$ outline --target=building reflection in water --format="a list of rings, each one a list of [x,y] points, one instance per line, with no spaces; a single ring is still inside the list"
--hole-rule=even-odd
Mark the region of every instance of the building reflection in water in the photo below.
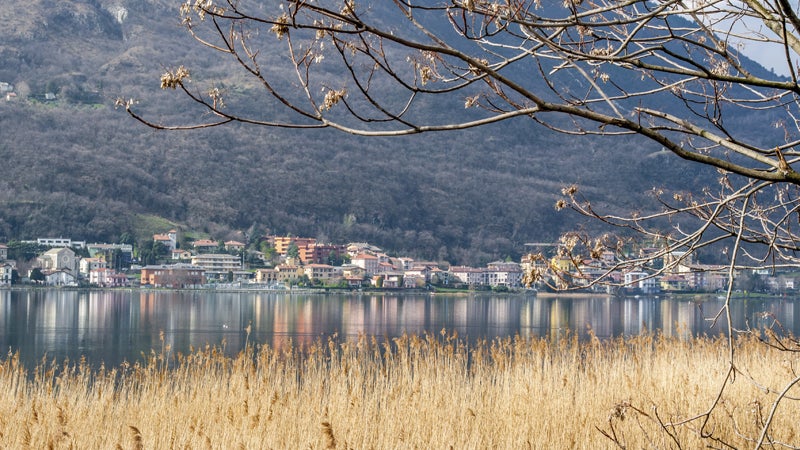
[[[404,333],[438,335],[442,330],[468,340],[512,337],[560,339],[573,333],[585,338],[590,332],[601,338],[657,331],[669,336],[715,335],[725,331],[724,315],[715,325],[710,321],[723,305],[721,299],[711,298],[702,302],[649,297],[633,298],[585,297],[527,297],[523,295],[407,295],[360,293],[334,294],[234,293],[199,291],[159,291],[139,290],[91,291],[47,289],[19,290],[0,290],[0,344],[4,350],[18,351],[28,366],[46,360],[76,360],[84,355],[91,364],[117,365],[124,361],[140,361],[143,357],[168,350],[184,354],[207,345],[223,346],[230,355],[239,352],[246,343],[279,347],[292,343],[306,345],[334,334],[345,340],[366,334],[380,339],[396,337]],[[731,312],[736,329],[770,326],[778,321],[787,332],[798,334],[796,320],[797,303],[791,298],[768,299],[736,299],[731,304]]]

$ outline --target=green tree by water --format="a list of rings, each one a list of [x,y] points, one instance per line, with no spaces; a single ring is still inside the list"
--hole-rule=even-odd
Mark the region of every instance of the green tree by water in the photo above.
[[[32,282],[39,283],[43,283],[46,279],[46,278],[41,269],[37,268],[33,268],[30,273],[29,277]]]

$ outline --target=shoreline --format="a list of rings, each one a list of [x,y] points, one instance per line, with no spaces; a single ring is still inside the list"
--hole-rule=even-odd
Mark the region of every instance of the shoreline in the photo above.
[[[76,291],[97,291],[160,292],[164,291],[189,292],[259,293],[268,294],[311,294],[315,295],[340,294],[362,295],[367,294],[394,295],[427,295],[432,297],[488,295],[507,296],[515,296],[548,299],[589,299],[593,298],[612,299],[657,298],[692,301],[704,301],[710,299],[725,299],[725,293],[691,292],[662,292],[655,294],[634,294],[624,295],[594,292],[561,292],[514,290],[499,292],[488,290],[472,290],[400,289],[357,289],[335,288],[311,288],[269,289],[256,286],[250,287],[246,286],[234,287],[223,286],[219,287],[213,285],[197,288],[169,288],[142,286],[114,287],[80,286],[10,285],[12,286],[0,286],[0,290],[53,290]],[[733,292],[730,300],[748,300],[791,299],[796,297],[785,294],[747,293]]]

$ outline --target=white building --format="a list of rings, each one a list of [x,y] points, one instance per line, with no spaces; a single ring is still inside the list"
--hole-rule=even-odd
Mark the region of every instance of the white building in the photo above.
[[[7,286],[11,285],[12,278],[14,267],[11,263],[0,263],[0,286]]]
[[[523,272],[520,264],[513,262],[494,262],[489,264],[488,265],[486,271],[486,280],[489,285],[493,287],[497,287],[502,286],[512,288],[516,288],[522,286],[522,278]]]
[[[481,286],[487,284],[487,273],[485,268],[476,268],[465,266],[454,266],[449,269],[452,280],[459,282],[464,283],[470,286]]]
[[[43,271],[45,278],[45,284],[51,286],[72,286],[76,285],[75,276],[69,272],[64,270],[55,270],[51,271]]]
[[[50,247],[63,247],[83,248],[87,245],[85,241],[73,241],[68,238],[38,238],[36,242],[39,245]]]
[[[351,258],[351,264],[359,267],[365,270],[366,277],[370,277],[379,272],[379,258],[373,255],[365,253],[359,253],[352,257]]]
[[[105,287],[123,287],[131,285],[128,279],[124,274],[118,273],[112,269],[104,268],[100,268],[89,271],[89,284]]]
[[[79,263],[79,271],[82,276],[88,277],[91,271],[94,270],[103,269],[107,268],[107,264],[105,258],[82,258]]]
[[[38,266],[44,271],[48,270],[51,271],[63,270],[76,274],[77,264],[75,252],[69,248],[63,247],[65,248],[54,248],[46,252],[37,258]]]
[[[173,229],[164,234],[154,234],[152,239],[156,242],[161,242],[169,251],[173,251],[177,249],[178,239],[178,231]]]
[[[226,277],[229,273],[233,273],[236,278],[244,278],[249,275],[244,273],[241,259],[239,256],[226,254],[215,254],[209,253],[207,254],[200,254],[192,256],[191,261],[192,265],[201,267],[204,269],[207,279],[217,278],[222,279]]]
[[[636,271],[632,271],[624,274],[624,285],[626,289],[633,290],[638,290],[644,294],[649,294],[658,293],[660,290],[660,285],[657,279],[645,272]]]

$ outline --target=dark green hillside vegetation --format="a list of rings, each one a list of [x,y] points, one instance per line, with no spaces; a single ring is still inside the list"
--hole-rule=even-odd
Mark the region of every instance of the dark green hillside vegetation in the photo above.
[[[314,236],[333,241],[367,240],[393,250],[461,262],[477,262],[520,253],[523,242],[555,239],[560,232],[575,226],[574,217],[557,213],[553,206],[562,186],[573,181],[585,186],[588,196],[611,207],[632,208],[647,201],[643,193],[654,185],[652,178],[657,170],[687,184],[700,182],[700,174],[687,171],[668,156],[656,156],[620,165],[601,142],[584,142],[597,156],[592,166],[577,164],[578,153],[566,142],[555,141],[549,134],[528,137],[505,126],[479,140],[475,132],[370,142],[328,132],[302,133],[236,127],[193,133],[163,133],[131,126],[121,114],[109,114],[109,109],[78,109],[72,106],[49,108],[16,104],[0,106],[0,120],[15,132],[4,135],[0,155],[4,159],[0,233],[8,238],[58,234],[93,240],[114,240],[129,228],[131,213],[155,214],[186,227],[223,237],[229,230],[255,229]],[[557,151],[557,158],[541,158],[539,148]],[[631,145],[631,155],[640,150]]]
[[[598,224],[576,222],[576,215],[555,212],[554,203],[564,185],[575,183],[599,207],[620,211],[656,208],[647,192],[666,183],[673,189],[692,189],[714,182],[714,171],[685,163],[641,139],[589,138],[559,135],[522,118],[491,127],[403,138],[365,139],[330,131],[303,131],[234,126],[191,132],[157,132],[138,123],[112,105],[116,96],[137,97],[143,110],[159,119],[181,121],[186,99],[175,93],[158,90],[159,76],[166,68],[185,63],[199,78],[219,80],[233,108],[266,117],[287,114],[264,105],[264,94],[237,70],[228,70],[227,62],[197,48],[179,26],[176,2],[121,2],[128,12],[121,24],[109,10],[120,2],[84,1],[21,3],[1,0],[0,19],[15,26],[0,31],[0,80],[13,84],[20,96],[16,101],[0,102],[0,241],[53,235],[110,242],[126,232],[135,233],[133,214],[156,215],[182,227],[222,238],[240,230],[311,236],[334,242],[368,241],[392,251],[460,263],[479,263],[522,254],[525,242],[553,241],[564,230],[579,228],[598,230]],[[450,108],[464,108],[462,99],[432,110],[432,114],[447,115]],[[43,100],[46,92],[57,93],[56,101]]]

